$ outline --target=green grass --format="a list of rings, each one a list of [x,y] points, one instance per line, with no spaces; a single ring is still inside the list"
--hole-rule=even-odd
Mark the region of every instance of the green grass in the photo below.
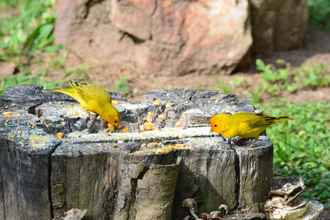
[[[0,18],[0,62],[10,62],[15,64],[19,74],[9,76],[0,80],[0,94],[6,89],[16,85],[29,84],[40,85],[48,89],[59,85],[61,83],[46,80],[46,76],[50,69],[64,72],[65,78],[87,78],[87,67],[80,65],[77,67],[66,68],[65,65],[66,54],[61,45],[54,45],[54,38],[55,14],[53,8],[55,0],[46,0],[42,1],[30,0],[0,0],[0,13],[5,13],[9,14]],[[49,63],[45,63],[42,58],[44,54],[53,54]],[[32,72],[31,62],[38,70]]]
[[[303,177],[308,190],[304,194],[308,198],[316,199],[330,207],[330,131],[330,104],[321,102],[315,103],[298,104],[280,103],[273,102],[273,103],[264,104],[263,107],[266,112],[276,116],[283,115],[289,115],[293,120],[279,124],[268,129],[267,133],[271,139],[274,145],[274,160],[277,174],[287,176],[295,175]]]
[[[0,95],[7,89],[14,86],[19,85],[37,85],[42,86],[46,89],[52,89],[59,86],[61,84],[58,82],[48,81],[44,79],[44,78],[43,74],[32,74],[28,72],[20,74],[9,76],[0,81]]]
[[[278,98],[287,96],[289,94],[293,94],[303,90],[313,90],[324,87],[330,87],[330,74],[326,65],[322,64],[309,65],[305,65],[295,68],[291,67],[289,64],[282,60],[278,60],[275,65],[267,64],[258,58],[256,61],[256,68],[260,74],[261,78],[257,85],[251,85],[243,76],[234,76],[230,79],[225,81],[217,81],[216,88],[226,94],[240,91],[244,93],[244,95],[249,95],[252,103],[257,104],[263,102],[263,98]]]
[[[1,7],[18,14],[15,16],[9,16],[0,20],[0,60],[14,60],[18,65],[21,60],[22,56],[30,56],[37,52],[50,50],[51,51],[56,50],[58,46],[53,46],[54,37],[53,33],[55,21],[55,17],[52,8],[55,1],[51,0],[38,1],[32,0],[22,0],[10,1],[8,0],[3,2]],[[15,2],[15,9],[14,6],[13,2]]]
[[[118,92],[119,92],[127,96],[132,93],[132,90],[128,82],[128,78],[125,76],[122,77],[115,81],[114,88],[115,91]]]
[[[260,72],[261,76],[261,83],[252,91],[250,93],[252,101],[255,103],[261,102],[263,96],[277,97],[286,96],[284,95],[295,93],[302,90],[315,89],[330,86],[330,74],[327,70],[326,66],[322,64],[315,65],[309,66],[306,65],[296,68],[291,67],[291,66],[283,61],[279,60],[278,63],[281,67],[275,67],[269,64],[265,64],[261,59],[257,59],[256,64],[256,69]]]
[[[330,1],[328,0],[308,0],[309,11],[310,19],[311,23],[324,29],[329,30],[330,30]]]
[[[27,64],[35,54],[46,52],[53,52],[58,50],[62,46],[53,46],[54,39],[53,32],[54,28],[55,18],[52,8],[55,1],[51,0],[38,1],[32,0],[3,0],[0,2],[1,12],[3,13],[8,11],[13,15],[4,16],[0,21],[0,62],[14,62],[20,74],[7,76],[7,77],[0,80],[0,95],[5,90],[13,86],[18,85],[27,84],[40,85],[46,88],[53,88],[58,85],[58,83],[45,80],[45,73],[32,74],[30,68]]]
[[[240,88],[247,88],[248,86],[248,84],[245,78],[243,77],[238,76],[234,76],[230,81],[226,81],[226,82],[222,80],[217,82],[217,86],[216,84],[217,89],[221,90],[222,92],[226,94],[233,93],[235,89]]]
[[[218,81],[217,84],[217,89],[219,89],[221,91],[225,94],[233,93],[234,92],[234,88],[227,82],[223,81]]]

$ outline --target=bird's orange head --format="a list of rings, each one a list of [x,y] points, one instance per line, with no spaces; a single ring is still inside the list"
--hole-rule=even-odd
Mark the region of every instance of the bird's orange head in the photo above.
[[[114,130],[118,129],[120,125],[120,114],[116,108],[115,108],[111,105],[110,105],[103,109],[106,109],[99,115],[108,123],[108,127],[110,125],[112,126]]]
[[[227,126],[226,122],[228,119],[230,115],[230,113],[219,113],[221,114],[217,114],[211,117],[210,122],[211,127],[211,131],[220,134],[226,130]]]

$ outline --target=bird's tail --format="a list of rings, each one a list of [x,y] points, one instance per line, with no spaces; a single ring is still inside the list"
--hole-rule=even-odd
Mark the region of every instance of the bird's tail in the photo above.
[[[270,125],[274,123],[280,122],[286,120],[290,120],[291,118],[287,116],[271,117],[273,116],[264,116],[264,118],[266,122],[266,124],[269,124]]]
[[[279,116],[281,117],[276,117],[276,120],[291,120],[291,118],[287,116]]]
[[[287,120],[291,120],[291,118],[287,116],[281,116],[277,117],[272,117],[274,122],[281,122]]]

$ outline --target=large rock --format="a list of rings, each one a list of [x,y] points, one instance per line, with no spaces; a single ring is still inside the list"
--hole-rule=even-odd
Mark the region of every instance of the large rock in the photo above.
[[[233,1],[211,0],[206,1],[138,0],[105,0],[101,1],[83,0],[75,1],[59,0],[57,4],[58,18],[55,32],[58,43],[63,43],[91,65],[103,65],[110,66],[113,71],[125,68],[134,68],[134,72],[150,74],[184,74],[192,72],[205,73],[229,73],[235,68],[252,44],[249,20],[249,7],[248,0]]]
[[[194,72],[201,73],[231,73],[243,59],[248,61],[252,45],[252,34],[253,38],[253,47],[251,51],[261,53],[267,53],[275,50],[290,49],[302,46],[308,14],[306,0],[203,0],[196,0],[192,1],[182,0],[80,0],[73,1],[66,0],[57,0],[57,7],[58,17],[55,32],[57,42],[64,44],[82,61],[88,63],[91,67],[100,66],[108,67],[114,74],[124,70],[130,70],[136,74],[165,74],[178,75]]]

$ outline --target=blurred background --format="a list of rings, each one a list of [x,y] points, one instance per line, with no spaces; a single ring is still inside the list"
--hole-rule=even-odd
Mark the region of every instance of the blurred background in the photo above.
[[[79,22],[78,15],[87,20],[94,12],[86,10],[103,1],[85,1],[85,11],[81,12],[78,7],[64,0],[57,2],[53,0],[0,0],[0,94],[8,88],[23,84],[34,84],[50,89],[60,86],[68,80],[81,80],[93,82],[105,86],[110,90],[122,93],[131,98],[137,97],[147,91],[158,89],[182,88],[209,89],[238,95],[242,98],[250,100],[255,106],[272,115],[287,115],[293,118],[292,121],[274,126],[267,132],[274,144],[274,153],[275,175],[284,176],[302,176],[307,186],[306,197],[319,200],[328,207],[323,219],[330,219],[326,216],[330,209],[330,59],[330,0],[306,0],[306,14],[303,9],[294,14],[286,13],[287,18],[304,15],[308,20],[306,24],[300,25],[303,34],[301,42],[292,46],[286,46],[285,41],[277,37],[271,49],[267,46],[257,44],[263,41],[257,38],[268,34],[267,28],[255,28],[271,9],[264,9],[264,15],[256,5],[251,5],[253,46],[249,44],[237,63],[226,71],[220,68],[208,72],[197,68],[193,71],[179,69],[181,74],[154,74],[154,70],[142,71],[135,67],[129,68],[125,66],[118,68],[97,63],[91,61],[97,59],[88,45],[95,44],[102,48],[105,38],[112,33],[107,26],[101,26],[108,23],[107,17],[100,26],[102,18],[97,17],[87,24]],[[131,36],[131,32],[125,32],[119,40],[124,42],[127,36],[135,43],[135,51],[141,52],[148,48],[154,49],[153,44],[139,47],[146,42],[143,38]],[[85,36],[81,30],[83,26],[90,30],[98,30],[101,34],[89,38],[88,43],[84,41],[73,45]],[[274,30],[281,30],[280,36],[290,31],[289,40],[294,30],[294,26],[287,30],[281,26],[289,22],[277,19],[274,25]],[[110,56],[112,52],[104,55],[109,62],[118,58]],[[117,48],[122,54],[124,50],[111,43],[110,48]],[[89,36],[96,35],[96,31],[89,31]],[[119,20],[113,13],[111,19]],[[80,12],[75,14],[75,9]],[[292,5],[287,7],[293,9]],[[75,36],[74,40],[69,38]]]

